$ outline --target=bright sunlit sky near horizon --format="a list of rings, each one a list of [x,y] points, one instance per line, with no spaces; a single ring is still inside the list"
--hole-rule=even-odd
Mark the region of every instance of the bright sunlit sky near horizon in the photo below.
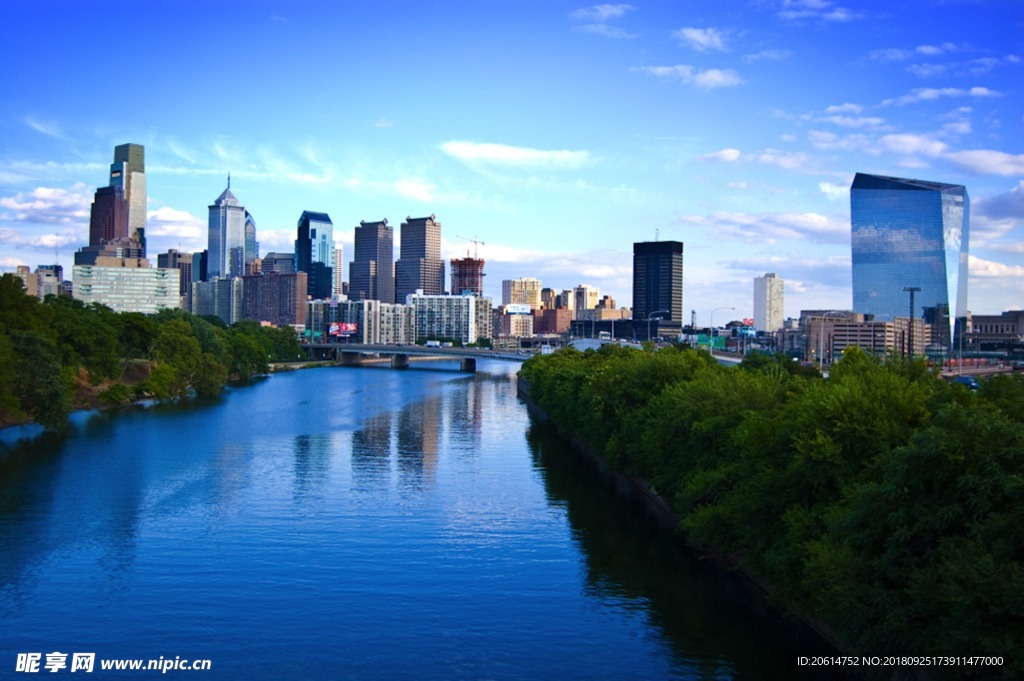
[[[558,290],[586,282],[631,306],[632,243],[659,238],[685,244],[684,308],[705,325],[713,308],[736,307],[735,318],[752,315],[753,278],[772,271],[785,280],[785,314],[796,317],[803,308],[850,308],[849,186],[856,171],[966,185],[972,202],[969,308],[978,315],[1024,308],[1024,3],[1016,0],[849,2],[842,0],[696,1],[589,5],[571,2],[171,2],[105,3],[6,0],[0,37],[0,268],[53,263],[55,248],[69,278],[74,250],[86,244],[94,188],[107,184],[114,145],[131,142],[145,145],[149,209],[147,233],[150,257],[169,248],[190,251],[205,249],[207,213],[231,174],[231,190],[255,218],[261,251],[292,252],[296,223],[303,209],[330,213],[347,264],[357,223],[385,218],[397,229],[406,216],[435,215],[442,224],[444,257],[464,256],[477,237],[486,266],[485,292],[500,302],[501,279],[531,276]]]

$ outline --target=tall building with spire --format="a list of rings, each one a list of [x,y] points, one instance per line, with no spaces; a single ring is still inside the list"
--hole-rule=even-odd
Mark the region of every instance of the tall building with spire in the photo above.
[[[208,252],[207,277],[212,280],[217,277],[236,277],[245,275],[246,219],[246,210],[230,190],[230,174],[227,181],[227,187],[209,208],[208,233]]]
[[[353,259],[350,263],[350,275],[349,296],[350,300],[377,300],[387,303],[395,303],[395,285],[393,251],[394,229],[388,225],[386,218],[380,221],[371,222],[361,221],[354,233],[354,252]]]
[[[441,223],[437,222],[433,214],[428,217],[418,218],[409,217],[401,224],[400,239],[400,257],[396,264],[396,302],[404,303],[407,295],[416,293],[420,289],[424,295],[440,295],[444,293],[445,277],[445,265],[440,253],[441,235]]]

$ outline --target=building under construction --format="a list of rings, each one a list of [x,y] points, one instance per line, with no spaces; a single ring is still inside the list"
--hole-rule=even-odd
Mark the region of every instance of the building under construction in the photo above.
[[[468,257],[451,260],[451,294],[456,295],[461,295],[467,292],[479,296],[483,295],[484,260]]]

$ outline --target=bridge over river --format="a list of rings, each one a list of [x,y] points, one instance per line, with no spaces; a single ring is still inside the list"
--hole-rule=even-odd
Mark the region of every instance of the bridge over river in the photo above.
[[[417,345],[394,345],[327,343],[310,343],[301,345],[309,354],[311,359],[339,361],[342,365],[351,366],[359,365],[373,358],[389,358],[391,368],[407,368],[412,358],[442,360],[459,360],[461,371],[475,372],[477,359],[493,359],[520,363],[531,357],[533,353],[503,351],[480,348],[450,347],[429,347]]]

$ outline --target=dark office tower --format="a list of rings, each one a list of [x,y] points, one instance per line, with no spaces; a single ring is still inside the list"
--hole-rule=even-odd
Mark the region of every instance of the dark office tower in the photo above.
[[[485,262],[483,259],[472,258],[468,257],[451,260],[451,295],[463,295],[468,293],[483,297],[483,278],[485,274],[483,270]]]
[[[652,318],[681,324],[683,320],[683,243],[675,241],[634,242],[633,269],[633,321],[645,322]]]
[[[179,281],[179,293],[185,302],[191,297],[192,283],[192,272],[194,257],[194,253],[184,253],[180,252],[175,249],[169,249],[167,253],[158,254],[157,259],[157,266],[160,268],[173,268],[181,270]]]
[[[395,302],[395,286],[393,256],[393,228],[388,226],[386,218],[382,221],[370,222],[361,221],[359,226],[355,228],[353,261],[350,262],[350,282],[349,299],[354,300],[377,300],[389,303]]]
[[[293,253],[284,253],[270,252],[263,258],[262,267],[262,271],[266,273],[272,272],[281,273],[295,273],[295,257]]]
[[[146,223],[147,201],[147,190],[143,146],[129,143],[115,146],[114,161],[110,167],[110,186],[122,188],[127,208],[127,236],[132,239],[143,242]]]
[[[331,299],[333,284],[333,259],[334,255],[333,224],[328,214],[303,210],[297,225],[297,237],[295,241],[295,254],[296,272],[307,272],[307,294],[314,299]]]
[[[910,289],[915,289],[913,317],[922,317],[933,326],[933,340],[949,350],[954,344],[952,309],[959,324],[966,323],[967,306],[970,202],[964,186],[857,173],[851,187],[852,286],[854,312],[874,314],[876,321],[887,322],[910,314]]]
[[[420,290],[427,295],[440,295],[444,293],[445,265],[440,256],[440,236],[441,224],[432,216],[421,218],[408,218],[401,224],[400,239],[400,257],[395,267],[396,283],[396,302],[405,304],[406,296]]]
[[[193,253],[192,258],[192,276],[191,278],[193,282],[204,281],[208,281],[208,250]]]
[[[91,210],[89,236],[89,246],[98,247],[105,243],[128,237],[128,212],[122,187],[117,186],[99,187],[95,193],[94,201]]]

